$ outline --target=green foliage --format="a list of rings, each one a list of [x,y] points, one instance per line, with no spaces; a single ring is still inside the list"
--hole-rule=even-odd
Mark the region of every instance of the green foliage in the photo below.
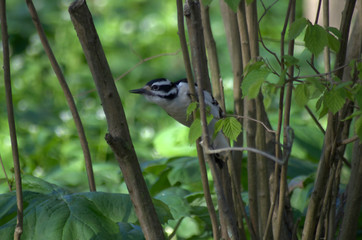
[[[236,141],[237,137],[238,137],[242,130],[242,127],[240,122],[234,117],[225,117],[227,118],[220,119],[216,122],[213,136],[215,137],[218,132],[221,131],[225,134],[225,136],[231,140],[232,141]]]
[[[286,67],[289,67],[294,65],[298,65],[299,61],[299,59],[298,59],[293,56],[288,55],[284,55],[283,57],[285,61],[284,64],[285,62]]]
[[[325,46],[327,46],[328,42],[328,38],[327,33],[324,29],[324,28],[317,24],[313,25],[309,23],[306,29],[305,38],[304,36],[305,45],[308,49],[311,52],[316,55],[317,55],[322,52]]]
[[[195,111],[197,109],[198,105],[198,103],[196,102],[191,102],[188,107],[187,110],[187,120],[188,118],[189,120],[192,115],[193,111]]]
[[[200,137],[201,137],[202,133],[201,120],[198,118],[196,118],[192,123],[190,127],[189,134],[189,143],[192,144]]]
[[[34,190],[37,188],[40,191],[23,191],[24,203],[24,231],[21,239],[143,239],[143,234],[139,226],[137,226],[137,220],[130,197],[125,194],[121,194],[98,192],[76,193],[73,194],[59,187],[33,177],[27,179],[28,183],[32,185]],[[12,192],[0,195],[0,233],[3,239],[12,239],[16,223],[16,199],[15,192]],[[169,208],[162,201],[156,200],[154,202],[156,210],[162,223],[166,222],[172,218]]]
[[[331,49],[336,52],[340,51],[339,50],[340,42],[337,37],[341,35],[340,34],[337,29],[333,28],[324,29],[323,27],[317,24],[311,24],[308,20],[306,30],[304,38],[305,45],[309,51],[315,55],[317,55],[323,51],[324,47],[328,46]],[[300,21],[299,25],[296,26],[291,36],[292,39],[299,35],[304,28],[305,21]],[[332,34],[326,30],[330,30],[333,34]]]
[[[362,140],[362,117],[360,117],[356,120],[355,125],[355,131],[361,142]],[[362,112],[360,112],[360,115],[362,115]]]
[[[307,19],[303,17],[304,18],[300,18],[294,21],[289,27],[287,35],[287,40],[289,41],[294,39],[298,37],[308,24],[308,20]]]
[[[202,4],[205,6],[209,6],[212,2],[214,0],[202,0]]]
[[[246,96],[251,99],[256,98],[260,90],[260,89],[266,78],[270,73],[270,70],[267,66],[263,61],[257,61],[257,62],[249,64],[246,68],[246,73],[241,86],[244,98]]]
[[[225,1],[230,8],[235,12],[237,11],[240,0],[225,0]],[[253,2],[249,0],[248,3],[249,4],[251,2]]]
[[[305,106],[309,100],[309,90],[306,84],[299,84],[301,85],[297,85],[297,87],[295,89],[295,99],[297,104],[301,106]]]
[[[340,110],[343,106],[346,100],[343,89],[339,89],[335,88],[333,89],[325,92],[324,96],[323,103],[328,109],[330,111],[334,114]]]
[[[144,239],[133,210],[122,175],[111,151],[104,140],[107,129],[105,118],[80,45],[70,21],[67,9],[71,1],[51,1],[39,0],[39,14],[54,52],[59,60],[76,102],[84,125],[94,165],[97,189],[109,193],[72,193],[86,191],[88,186],[82,153],[74,124],[62,92],[40,44],[24,1],[12,0],[7,3],[8,10],[12,65],[13,95],[19,141],[22,173],[41,177],[49,182],[28,175],[24,175],[25,219],[24,239],[62,239],[58,233],[64,229],[67,239],[92,236],[96,239]],[[173,120],[159,108],[127,92],[154,78],[166,76],[173,81],[184,77],[183,61],[181,53],[174,54],[179,48],[174,1],[88,1],[89,6],[115,79],[131,69],[129,73],[116,83],[124,106],[134,145],[140,160],[144,176],[165,229],[174,228],[179,220],[183,219],[176,236],[180,239],[210,239],[212,235],[211,225],[203,195],[197,158],[184,157],[196,155],[195,148],[190,146],[202,133],[200,119],[196,119],[189,131]],[[298,183],[291,194],[291,202],[295,216],[303,218],[311,191],[323,142],[323,135],[316,129],[303,109],[303,105],[314,106],[321,118],[329,112],[337,113],[347,99],[353,100],[358,107],[362,108],[362,87],[340,82],[334,79],[331,83],[322,77],[312,77],[294,82],[291,125],[295,131],[295,142],[288,166],[288,184]],[[295,56],[283,55],[285,67],[296,66],[299,76],[309,76],[317,74],[306,64],[312,54],[318,55],[327,45],[332,51],[332,62],[339,49],[341,33],[334,27],[325,28],[313,24],[304,18],[300,18],[288,27],[287,40],[297,39],[304,40],[305,46],[296,45]],[[272,125],[276,127],[279,89],[289,77],[262,47],[259,52],[266,60],[249,64],[245,73],[242,86],[244,97],[255,98],[261,89],[269,91],[269,96],[263,99],[268,102],[268,115]],[[224,30],[219,11],[213,8],[212,0],[201,1],[210,7],[211,18],[224,82],[227,109],[232,110],[232,74],[225,36],[221,34]],[[260,22],[260,30],[266,46],[277,54],[280,50],[280,43],[269,39],[279,39],[287,2],[279,1],[275,7],[270,8]],[[0,229],[1,239],[12,239],[16,219],[16,204],[14,192],[0,195]],[[11,180],[11,150],[5,108],[0,108],[0,152]],[[241,131],[241,124],[234,118],[226,118],[216,122],[215,128],[234,140]],[[353,119],[354,131],[362,141],[362,111],[356,111],[346,119]],[[351,75],[362,79],[362,62],[351,62]],[[246,167],[242,167],[242,181],[245,191],[242,195],[247,204]],[[227,0],[227,4],[236,13],[240,0]],[[2,172],[0,173],[0,192],[8,192]],[[171,52],[170,56],[157,57],[140,63],[141,59]],[[323,73],[323,64],[315,57],[315,68]],[[197,110],[197,103],[191,103],[187,112],[190,117],[192,110]],[[4,98],[0,98],[0,105],[5,106]],[[278,72],[279,78],[274,77],[271,72]],[[303,13],[297,8],[297,17]],[[321,119],[321,124],[325,126],[325,119]],[[254,0],[246,0],[249,5]],[[0,89],[4,83],[0,81]]]

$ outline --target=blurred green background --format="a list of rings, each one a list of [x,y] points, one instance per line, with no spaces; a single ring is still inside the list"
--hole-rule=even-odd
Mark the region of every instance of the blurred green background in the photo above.
[[[129,94],[128,90],[140,87],[153,78],[167,77],[171,80],[178,80],[185,76],[177,31],[176,1],[157,1],[135,0],[130,1],[90,0],[87,2],[93,15],[95,24],[115,80],[123,76],[116,83],[126,114],[133,142],[140,161],[144,165],[147,161],[175,157],[196,155],[194,147],[189,145],[187,139],[188,129],[174,121],[158,107],[147,102],[141,96]],[[74,124],[62,91],[45,54],[30,17],[25,2],[21,0],[7,1],[8,26],[11,48],[12,87],[22,171],[76,191],[87,191],[88,187],[82,152]],[[63,71],[75,99],[85,130],[94,164],[97,191],[126,192],[121,174],[113,155],[104,139],[107,129],[105,118],[87,65],[67,10],[71,0],[54,1],[36,0],[34,2],[50,43]],[[306,176],[315,171],[322,145],[323,136],[304,109],[293,104],[291,124],[295,131],[295,141],[290,166],[289,177]],[[227,110],[231,112],[233,108],[232,97],[232,71],[225,36],[224,26],[220,14],[218,1],[212,1],[210,10],[214,35],[217,45],[222,76],[224,81]],[[278,1],[267,13],[261,21],[260,25],[265,44],[274,51],[279,51],[279,41],[287,5],[286,1]],[[4,83],[0,80],[0,152],[8,174],[12,178],[12,159],[5,104]],[[265,85],[265,101],[270,119],[274,127],[277,120],[278,90],[272,89]],[[300,75],[314,74],[305,61],[311,55],[298,43],[295,52],[300,61]],[[279,71],[274,58],[265,50],[261,48],[261,55],[265,58]],[[8,191],[3,171],[0,171],[0,193]],[[302,4],[297,0],[297,18],[302,15]],[[275,76],[270,76],[268,81],[273,82],[279,81]],[[317,66],[323,71],[321,63],[316,58]],[[268,0],[263,3],[268,6],[275,1]],[[260,14],[264,10],[259,6]]]

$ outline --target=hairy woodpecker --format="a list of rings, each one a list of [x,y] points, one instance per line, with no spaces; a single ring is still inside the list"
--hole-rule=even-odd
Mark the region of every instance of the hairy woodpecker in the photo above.
[[[150,102],[157,104],[166,111],[169,115],[180,123],[188,127],[192,124],[192,118],[187,118],[187,108],[191,102],[191,98],[187,79],[184,79],[174,82],[164,78],[159,78],[150,81],[143,87],[138,89],[130,90],[131,93],[142,94]],[[208,91],[203,91],[204,95],[205,104],[210,107],[210,112],[213,116],[213,121],[212,119],[208,126],[209,136],[213,136],[215,122],[224,116],[224,114],[218,103]],[[216,149],[219,148],[228,147],[228,142],[224,135],[220,131],[212,142],[212,148]],[[222,166],[221,155],[217,155],[216,160],[220,167]],[[195,83],[196,93],[197,95],[197,86]]]

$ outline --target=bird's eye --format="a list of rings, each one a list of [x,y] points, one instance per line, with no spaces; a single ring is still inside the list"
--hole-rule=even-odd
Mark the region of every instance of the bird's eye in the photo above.
[[[151,91],[152,90],[156,91],[159,90],[159,85],[154,85],[151,87]]]

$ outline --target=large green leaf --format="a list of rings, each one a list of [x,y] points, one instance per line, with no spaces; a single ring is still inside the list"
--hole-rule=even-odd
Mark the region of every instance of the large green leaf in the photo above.
[[[172,188],[166,189],[155,196],[155,198],[160,200],[166,204],[170,209],[171,213],[174,218],[174,219],[178,219],[182,217],[190,216],[190,212],[191,208],[186,199],[185,196],[187,196],[190,192],[181,188],[178,188],[174,187]]]
[[[324,28],[317,24],[313,25],[312,24],[308,24],[308,26],[306,30],[305,37],[304,36],[305,45],[308,49],[311,52],[316,55],[317,55],[322,52],[325,46],[327,46],[328,42],[327,32]]]
[[[296,20],[291,24],[288,30],[287,38],[288,40],[292,40],[298,37],[300,34],[304,29],[308,23],[308,21],[307,19],[303,17]]]
[[[305,106],[309,99],[309,91],[306,84],[299,84],[295,89],[295,99],[298,105],[303,106]]]
[[[266,67],[264,63],[260,62],[256,62],[248,67],[246,76],[245,77],[242,82],[242,89],[244,98],[246,96],[252,99],[256,97],[258,95],[260,88],[268,75],[270,74],[270,70]]]
[[[120,194],[97,192],[66,194],[62,191],[53,191],[48,194],[28,191],[23,191],[24,205],[24,228],[22,239],[33,239],[42,240],[55,239],[59,240],[78,239],[144,239],[141,229],[131,223],[137,223],[137,219],[129,195],[125,194]],[[0,234],[4,240],[9,239],[13,239],[13,234],[16,224],[16,197],[15,192],[0,195]],[[161,201],[155,199],[154,203],[162,224],[172,218],[168,207]]]
[[[346,100],[342,93],[343,91],[343,89],[333,89],[329,91],[328,91],[325,93],[323,103],[328,109],[330,111],[334,114],[340,110],[343,106]]]
[[[183,158],[179,158],[171,159],[168,163],[168,165],[171,169],[169,173],[168,174],[168,179],[172,186],[178,183],[181,183],[185,185],[193,184],[192,185],[196,184],[200,188],[196,189],[191,189],[194,191],[202,191],[201,179],[200,174],[199,164],[197,158],[191,157],[181,157]]]
[[[202,135],[202,131],[201,122],[199,118],[196,118],[192,123],[189,130],[189,134],[188,139],[190,144],[196,143],[194,142]]]
[[[329,33],[327,33],[328,45],[329,48],[336,52],[338,52],[340,47],[340,42],[336,37]]]

